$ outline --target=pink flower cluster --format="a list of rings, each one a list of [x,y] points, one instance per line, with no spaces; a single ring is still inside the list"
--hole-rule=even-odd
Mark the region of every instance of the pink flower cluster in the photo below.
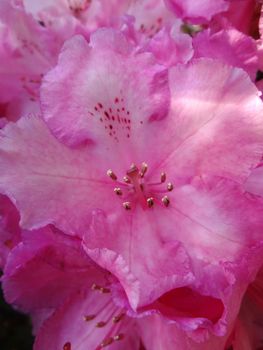
[[[3,272],[1,282],[6,301],[31,316],[35,337],[34,350],[215,350],[263,350],[263,103],[261,98],[263,59],[263,16],[258,0],[0,0],[0,266]]]

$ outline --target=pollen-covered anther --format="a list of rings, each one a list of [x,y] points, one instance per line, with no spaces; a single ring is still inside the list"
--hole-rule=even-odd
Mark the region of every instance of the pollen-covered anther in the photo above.
[[[161,183],[164,183],[166,180],[166,174],[163,172],[162,172],[160,177],[161,181]]]
[[[106,339],[101,343],[100,347],[102,348],[110,345],[114,342],[114,338],[110,337]]]
[[[106,294],[111,292],[111,290],[109,288],[101,287],[100,286],[99,290],[101,293]]]
[[[64,350],[71,350],[71,344],[72,343],[68,342],[64,344],[63,349]]]
[[[126,176],[124,176],[123,179],[124,182],[130,184],[131,182],[131,180]]]
[[[101,287],[94,283],[93,285],[92,283],[91,289],[94,290],[100,290]]]
[[[167,207],[169,206],[170,202],[169,197],[168,196],[164,196],[162,199],[162,203]]]
[[[147,198],[147,205],[149,208],[153,207],[154,203],[154,199],[151,197],[149,198]]]
[[[102,328],[106,326],[107,324],[107,322],[101,321],[97,323],[96,326],[98,328]]]
[[[141,167],[140,176],[143,178],[146,172],[147,172],[148,166],[145,162],[143,163],[142,163]]]
[[[125,314],[123,313],[117,316],[114,316],[112,320],[114,324],[115,323],[118,323],[119,322],[124,318]]]
[[[124,202],[123,205],[124,209],[129,210],[131,210],[131,203],[129,202]]]
[[[107,171],[107,176],[109,176],[112,180],[116,181],[117,179],[117,177],[115,173],[110,169]]]
[[[114,341],[119,341],[124,339],[124,334],[121,333],[121,334],[116,335],[113,337]]]
[[[172,183],[169,182],[167,185],[167,189],[168,191],[172,191],[174,187]]]
[[[121,196],[123,193],[121,189],[122,188],[114,188],[114,191],[116,195]]]
[[[96,318],[96,316],[94,313],[93,315],[89,315],[83,316],[83,320],[87,322],[91,321]]]

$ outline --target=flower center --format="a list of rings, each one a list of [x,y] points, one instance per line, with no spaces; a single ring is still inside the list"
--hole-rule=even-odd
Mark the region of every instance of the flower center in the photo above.
[[[114,188],[115,194],[124,200],[123,205],[124,209],[129,210],[136,206],[136,203],[139,203],[142,207],[144,209],[153,207],[155,203],[160,204],[165,207],[168,207],[170,203],[170,198],[164,193],[173,191],[173,184],[170,182],[166,183],[166,175],[163,171],[160,175],[160,178],[158,182],[149,182],[146,175],[148,169],[148,165],[146,163],[142,163],[140,169],[133,163],[127,171],[125,176],[123,177],[123,181],[119,182],[117,176],[110,168],[107,172],[107,175],[119,186]]]

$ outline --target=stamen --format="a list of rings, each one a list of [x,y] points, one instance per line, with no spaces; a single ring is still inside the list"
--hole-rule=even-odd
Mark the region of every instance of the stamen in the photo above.
[[[166,180],[166,175],[163,171],[161,174],[161,183],[164,183]]]
[[[167,185],[167,189],[168,191],[172,191],[174,187],[173,188],[173,184],[169,182]]]
[[[96,326],[98,328],[102,328],[106,326],[107,324],[107,322],[101,321],[97,323]]]
[[[63,349],[64,350],[71,350],[71,344],[72,343],[68,342],[64,344]]]
[[[136,176],[138,174],[139,170],[137,166],[133,163],[132,165],[131,163],[130,169],[125,173],[129,176],[134,176],[134,175]]]
[[[142,163],[140,174],[141,177],[143,178],[146,172],[147,172],[148,166],[146,163]]]
[[[147,205],[149,208],[153,207],[154,203],[154,199],[151,197],[147,199]]]
[[[93,284],[91,287],[92,290],[100,290],[101,287],[96,284]]]
[[[124,334],[119,334],[117,335],[116,335],[113,337],[114,341],[119,341],[124,339]]]
[[[115,173],[110,169],[107,171],[107,175],[113,180],[116,181],[117,179],[117,177]]]
[[[111,290],[107,288],[103,287],[100,287],[99,290],[101,293],[106,294],[111,292]]]
[[[117,323],[121,321],[125,315],[124,313],[121,314],[117,316],[114,316],[112,320],[114,322],[112,323]]]
[[[123,179],[124,182],[130,184],[131,182],[131,180],[126,176],[124,176]]]
[[[88,315],[83,317],[84,321],[88,322],[91,321],[96,318],[96,315],[92,314],[94,315]]]
[[[167,207],[169,206],[170,202],[170,201],[168,197],[169,196],[164,196],[162,199],[163,204]]]
[[[131,203],[129,202],[124,202],[123,205],[124,209],[129,210],[131,210]]]
[[[110,337],[111,338],[106,339],[101,343],[100,347],[102,348],[110,345],[114,342],[114,338]]]
[[[122,188],[114,188],[114,193],[115,191],[116,195],[121,196],[123,193],[121,189]]]

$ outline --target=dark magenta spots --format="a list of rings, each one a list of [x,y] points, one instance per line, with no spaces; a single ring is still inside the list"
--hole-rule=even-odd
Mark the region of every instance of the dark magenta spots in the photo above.
[[[116,104],[119,103],[119,98],[117,97],[116,96],[115,101]]]
[[[108,112],[106,111],[104,111],[104,115],[108,118],[106,119],[110,119],[110,116]]]
[[[109,127],[112,131],[113,127],[112,124],[111,126],[110,124]]]
[[[103,106],[101,103],[100,103],[98,103],[99,108],[101,108],[102,110]]]

